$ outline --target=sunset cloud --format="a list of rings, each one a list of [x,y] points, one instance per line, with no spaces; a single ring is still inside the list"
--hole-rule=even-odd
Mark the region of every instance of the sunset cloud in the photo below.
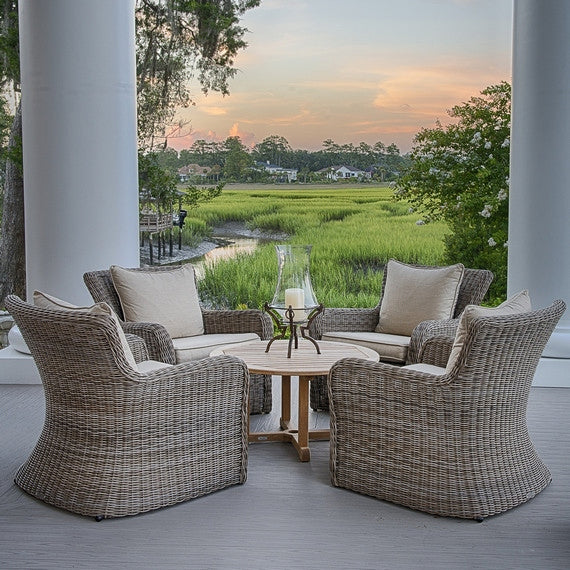
[[[212,116],[223,116],[228,114],[228,110],[226,108],[214,106],[203,106],[201,109],[204,114]]]
[[[395,143],[404,153],[410,149],[415,135],[421,128],[432,127],[436,121],[451,122],[447,111],[477,95],[487,86],[510,79],[512,0],[439,0],[433,3],[422,0],[402,0],[395,2],[361,0],[348,6],[339,0],[264,0],[259,7],[246,13],[243,23],[250,31],[245,37],[249,45],[237,58],[238,75],[230,81],[230,95],[225,97],[213,92],[195,97],[196,106],[180,111],[181,118],[191,124],[192,132],[170,142],[176,148],[186,148],[199,139],[223,141],[229,136],[237,136],[249,147],[271,135],[283,135],[294,148],[318,150],[326,138],[340,143]]]

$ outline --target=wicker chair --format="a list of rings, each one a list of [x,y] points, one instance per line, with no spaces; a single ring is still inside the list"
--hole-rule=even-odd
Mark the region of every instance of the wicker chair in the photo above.
[[[540,356],[565,307],[563,301],[555,301],[549,308],[507,316],[481,317],[473,320],[468,330],[466,341],[449,373],[442,369],[429,373],[413,369],[423,366],[402,367],[353,359],[340,361],[333,367],[329,376],[329,394],[331,402],[331,441],[330,466],[333,485],[438,515],[481,520],[485,517],[505,511],[527,501],[545,488],[551,480],[550,474],[533,447],[526,425],[526,413],[529,391]],[[436,344],[439,340],[433,337],[429,344]]]
[[[108,303],[122,321],[122,325],[125,332],[137,335],[145,340],[151,359],[172,364],[176,363],[176,356],[173,341],[164,327],[157,323],[125,322],[119,297],[113,283],[109,269],[84,273],[83,279],[94,301]],[[252,309],[246,310],[209,310],[202,308],[202,315],[204,323],[205,334],[222,334],[252,332],[257,334],[262,340],[269,339],[273,336],[273,325],[270,317],[261,311]],[[267,375],[251,374],[250,385],[249,405],[251,414],[269,413],[272,408],[272,388],[271,377]],[[153,267],[138,269],[142,271],[171,271],[173,267]]]
[[[466,306],[470,304],[480,305],[493,279],[493,273],[487,270],[466,268],[463,276],[453,319],[434,321],[425,321],[419,324],[413,331],[407,353],[406,363],[413,363],[418,362],[425,343],[430,337],[446,335],[453,341],[458,324],[460,315]],[[326,308],[321,317],[316,319],[311,329],[311,336],[317,339],[321,339],[322,335],[330,331],[353,331],[357,332],[374,331],[378,323],[382,298],[382,294],[378,303],[374,308]],[[310,404],[313,410],[329,410],[329,404],[326,377],[317,377],[311,382],[310,391]],[[382,288],[383,293],[386,280],[386,272],[384,272]]]
[[[135,372],[128,363],[115,325],[110,316],[44,309],[28,304],[13,295],[6,298],[6,306],[18,325],[38,367],[44,388],[46,401],[45,421],[42,433],[30,457],[17,471],[15,482],[23,490],[48,504],[97,519],[132,515],[184,501],[245,481],[247,473],[247,398],[249,377],[243,361],[230,357],[217,357],[173,366],[156,363],[161,369],[145,373]]]

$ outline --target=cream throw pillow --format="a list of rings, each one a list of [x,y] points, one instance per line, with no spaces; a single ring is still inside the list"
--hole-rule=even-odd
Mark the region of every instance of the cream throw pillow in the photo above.
[[[438,268],[421,268],[408,265],[391,259],[386,266],[387,276],[380,311],[379,322],[376,328],[376,332],[409,336],[418,324],[426,320],[438,320],[452,318],[453,316],[465,267],[461,264]]]
[[[110,316],[115,326],[127,361],[133,370],[137,371],[137,364],[127,341],[125,334],[115,313],[107,303],[97,303],[88,307],[79,307],[37,290],[33,294],[34,305],[41,308],[60,310],[77,310],[93,314],[106,315]]]
[[[474,305],[468,305],[464,310],[460,319],[454,342],[446,368],[446,372],[450,372],[454,365],[466,340],[470,323],[475,319],[480,317],[497,316],[515,314],[527,312],[532,310],[531,302],[529,294],[527,290],[523,290],[505,301],[497,307],[485,307]]]
[[[204,334],[204,328],[202,314],[195,282],[194,269],[192,265],[186,264],[178,268],[167,271],[135,271],[111,265],[110,271],[114,285],[119,297],[126,322],[152,322],[162,324],[172,338],[179,338]]]

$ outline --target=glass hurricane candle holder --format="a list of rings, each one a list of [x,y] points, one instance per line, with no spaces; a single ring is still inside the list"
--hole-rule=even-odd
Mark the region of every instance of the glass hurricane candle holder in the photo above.
[[[278,261],[278,276],[276,289],[272,302],[265,304],[264,308],[271,316],[280,332],[269,341],[266,349],[267,353],[274,340],[285,338],[288,329],[290,332],[288,357],[291,357],[291,347],[298,348],[298,328],[300,328],[302,337],[312,342],[320,355],[320,349],[316,341],[306,334],[313,319],[323,310],[323,306],[317,302],[311,282],[309,262],[312,245],[275,245]]]

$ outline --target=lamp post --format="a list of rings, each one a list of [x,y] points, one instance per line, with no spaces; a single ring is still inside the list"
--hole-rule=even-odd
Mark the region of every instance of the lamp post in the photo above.
[[[178,218],[178,222],[179,230],[178,234],[179,240],[179,250],[181,250],[182,246],[182,229],[184,225],[186,216],[187,216],[187,211],[183,209],[179,209]]]

